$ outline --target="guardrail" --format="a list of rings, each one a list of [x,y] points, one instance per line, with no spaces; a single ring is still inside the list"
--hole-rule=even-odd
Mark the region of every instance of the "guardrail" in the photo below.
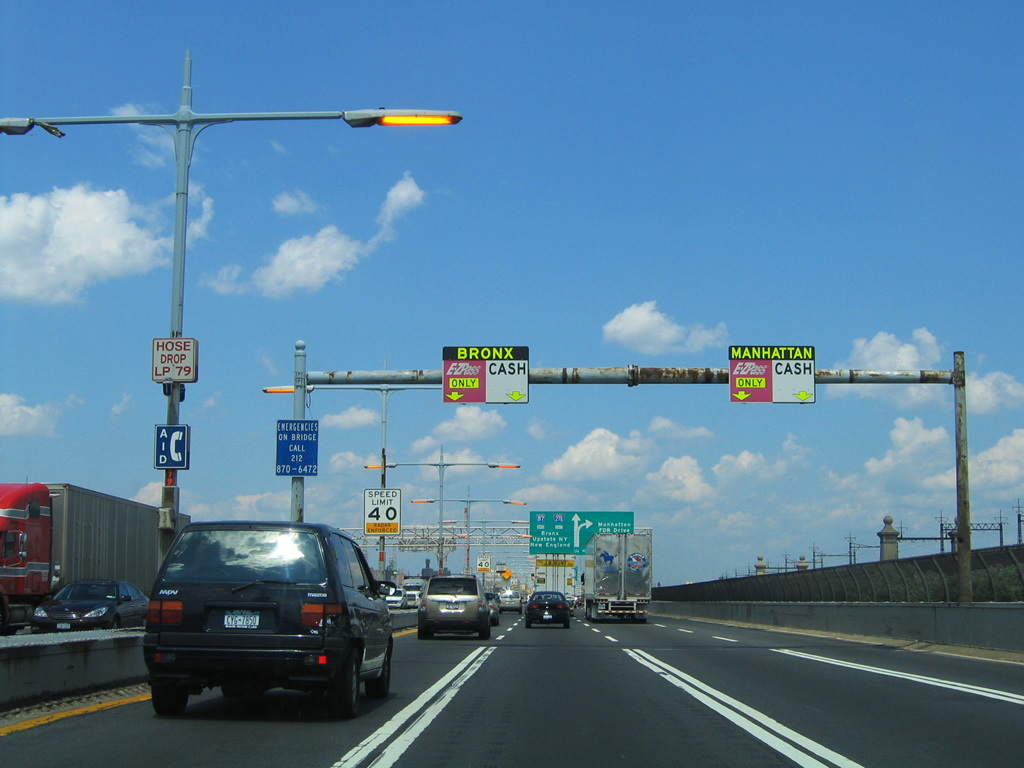
[[[141,682],[147,678],[142,649],[143,632],[131,630],[93,631],[58,634],[17,635],[0,638],[0,710],[52,699]],[[416,612],[392,613],[393,628],[402,629],[416,625]]]

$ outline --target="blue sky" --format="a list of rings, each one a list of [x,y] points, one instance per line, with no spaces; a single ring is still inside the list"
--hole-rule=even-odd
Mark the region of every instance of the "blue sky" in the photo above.
[[[198,138],[192,166],[183,333],[200,341],[200,380],[188,388],[180,419],[192,427],[192,468],[180,474],[182,509],[198,519],[288,517],[290,482],[274,475],[275,420],[292,417],[292,399],[261,388],[290,382],[295,340],[306,341],[309,370],[439,369],[444,345],[528,345],[533,367],[728,367],[728,345],[814,345],[817,368],[950,369],[959,349],[967,363],[972,515],[977,523],[1007,517],[1007,541],[1016,541],[1016,505],[1024,493],[1024,364],[1021,353],[1022,103],[1024,8],[1019,3],[881,2],[497,3],[182,2],[170,7],[124,2],[5,4],[0,9],[0,117],[173,113],[179,104],[185,50],[192,50],[193,108],[198,112],[318,111],[392,107],[460,110],[465,121],[452,128],[353,130],[339,120],[213,125]],[[955,511],[952,387],[819,386],[814,405],[730,404],[728,386],[532,386],[528,405],[455,406],[435,392],[398,392],[389,399],[388,456],[399,462],[451,461],[512,461],[519,471],[453,466],[445,472],[446,497],[523,499],[531,510],[630,510],[655,532],[655,578],[664,585],[747,572],[761,554],[775,567],[801,555],[847,553],[848,539],[874,546],[886,513],[909,535],[932,536]],[[153,426],[165,422],[166,402],[149,373],[152,338],[168,335],[175,161],[165,132],[158,127],[68,126],[62,140],[41,131],[0,139],[0,481],[68,482],[155,503],[163,475],[152,468]],[[362,466],[380,456],[379,396],[374,392],[315,391],[309,415],[321,424],[320,474],[306,483],[307,519],[361,527],[362,492],[380,479]],[[388,475],[405,499],[437,497],[437,469],[405,466]],[[404,522],[437,523],[434,506],[405,504]],[[477,504],[473,516],[509,520],[509,507]],[[935,543],[903,544],[904,555],[935,551]],[[424,553],[399,557],[402,568],[422,566]],[[995,533],[975,533],[974,546],[995,546]]]

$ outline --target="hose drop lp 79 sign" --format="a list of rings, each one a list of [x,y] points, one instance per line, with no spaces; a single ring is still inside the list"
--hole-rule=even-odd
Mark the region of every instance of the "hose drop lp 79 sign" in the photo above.
[[[529,399],[529,348],[524,346],[445,346],[443,350],[443,396],[446,403],[527,403]]]
[[[730,401],[735,402],[812,403],[815,399],[815,348],[811,346],[730,346],[729,352],[730,366]]]

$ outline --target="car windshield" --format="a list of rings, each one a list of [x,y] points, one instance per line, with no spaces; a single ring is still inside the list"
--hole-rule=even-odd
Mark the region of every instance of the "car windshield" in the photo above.
[[[326,570],[316,535],[312,531],[243,529],[197,529],[184,534],[167,558],[165,577],[168,581],[199,582],[209,581],[301,583],[323,583],[326,579]]]
[[[56,593],[55,599],[62,600],[114,600],[117,596],[116,584],[90,583],[80,583],[65,586]]]
[[[477,595],[477,590],[476,581],[469,579],[444,579],[430,582],[429,589],[429,593],[433,595]]]

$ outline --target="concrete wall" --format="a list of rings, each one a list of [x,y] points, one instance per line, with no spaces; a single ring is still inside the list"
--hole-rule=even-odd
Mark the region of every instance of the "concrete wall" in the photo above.
[[[141,682],[148,679],[142,649],[142,631],[91,631],[65,634],[18,635],[0,638],[0,710],[66,696]],[[416,612],[411,611],[391,615],[395,631],[416,625]]]
[[[748,623],[773,627],[802,629],[1024,653],[1024,603],[996,603],[965,605],[910,603],[828,603],[651,602],[650,613]]]

